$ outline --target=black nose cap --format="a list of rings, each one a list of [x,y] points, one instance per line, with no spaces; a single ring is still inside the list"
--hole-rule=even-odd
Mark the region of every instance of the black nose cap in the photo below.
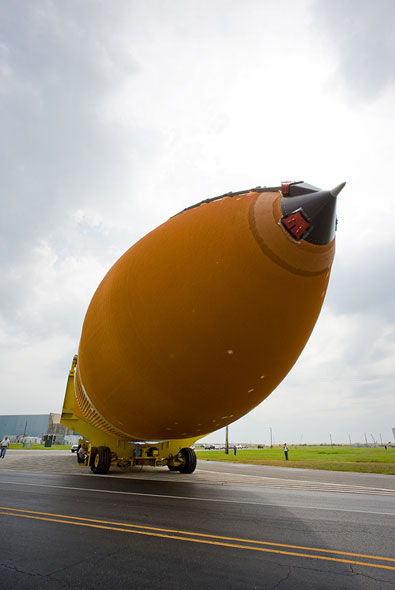
[[[336,198],[346,183],[340,184],[330,191],[321,190],[301,183],[297,183],[291,185],[288,193],[284,195],[281,201],[281,207],[283,215],[281,222],[284,227],[295,239],[299,240],[303,239],[311,244],[324,245],[330,243],[334,237],[336,229]]]

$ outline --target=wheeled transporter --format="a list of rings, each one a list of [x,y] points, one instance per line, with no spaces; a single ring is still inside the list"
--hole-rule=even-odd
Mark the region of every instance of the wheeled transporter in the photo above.
[[[107,474],[111,466],[116,466],[121,469],[126,470],[132,467],[148,465],[156,467],[161,466],[167,466],[170,471],[176,471],[186,474],[190,474],[195,470],[197,461],[195,451],[190,447],[199,437],[184,439],[150,442],[136,442],[117,438],[97,428],[82,417],[76,404],[74,380],[78,358],[75,354],[68,377],[61,421],[67,427],[83,436],[79,443],[86,448],[87,458],[85,462],[95,474]]]

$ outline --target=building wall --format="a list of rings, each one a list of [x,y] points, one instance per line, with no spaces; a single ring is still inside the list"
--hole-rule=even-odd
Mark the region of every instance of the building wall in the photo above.
[[[73,441],[75,436],[78,442],[79,435],[71,430],[60,424],[60,414],[52,413],[38,415],[6,415],[0,416],[0,440],[5,436],[9,436],[11,441],[22,441],[23,436],[28,437],[37,437],[41,439],[44,435],[49,434],[56,435],[56,443],[63,444],[64,439],[67,438],[67,445],[71,436]]]
[[[18,435],[22,435],[37,437],[41,437],[46,433],[48,428],[49,414],[45,414],[41,415],[6,415],[0,416],[0,437],[2,438],[5,436],[13,437]]]

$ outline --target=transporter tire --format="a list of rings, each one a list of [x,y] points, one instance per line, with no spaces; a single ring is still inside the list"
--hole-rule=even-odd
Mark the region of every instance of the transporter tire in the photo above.
[[[100,446],[96,448],[94,446],[92,451],[91,456],[90,466],[93,473],[98,474],[107,474],[109,470],[111,463],[111,448],[104,446]]]
[[[196,454],[194,450],[190,448],[182,448],[179,453],[184,461],[183,465],[181,465],[178,469],[181,473],[185,473],[189,474],[194,472],[196,468],[197,463],[197,459]]]
[[[91,468],[94,464],[94,460],[95,456],[97,453],[97,447],[93,446],[92,445],[90,452],[89,465]]]

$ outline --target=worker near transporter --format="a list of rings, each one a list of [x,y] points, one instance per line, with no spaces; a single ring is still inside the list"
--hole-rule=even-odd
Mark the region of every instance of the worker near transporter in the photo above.
[[[6,453],[6,451],[10,443],[10,441],[8,437],[6,435],[1,442],[1,445],[0,458],[4,458]]]

